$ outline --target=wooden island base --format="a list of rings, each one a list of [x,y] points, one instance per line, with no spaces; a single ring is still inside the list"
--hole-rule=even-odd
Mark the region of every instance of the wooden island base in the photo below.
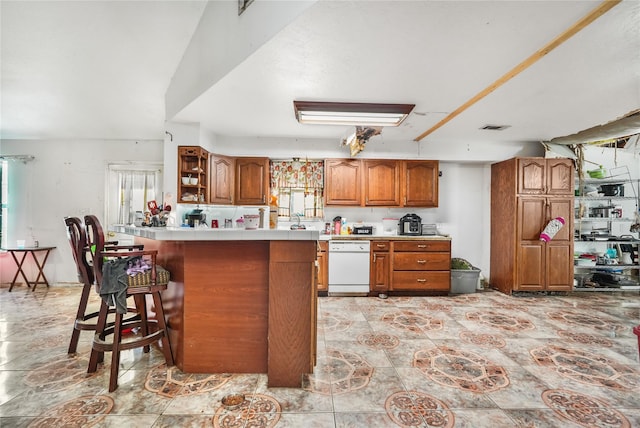
[[[136,243],[144,244],[145,248],[158,250],[158,262],[171,272],[171,283],[162,298],[170,334],[172,350],[177,367],[185,373],[267,373],[269,387],[301,387],[303,374],[313,373],[316,355],[316,294],[315,275],[316,241],[257,241],[161,241],[136,236]]]

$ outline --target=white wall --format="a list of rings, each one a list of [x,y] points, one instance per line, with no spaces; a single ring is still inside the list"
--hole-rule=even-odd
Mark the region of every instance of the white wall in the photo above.
[[[26,163],[9,161],[8,215],[7,244],[14,247],[17,239],[25,239],[27,245],[31,245],[34,239],[39,241],[41,246],[55,246],[47,262],[45,272],[50,282],[73,282],[77,280],[76,268],[72,258],[63,220],[65,216],[77,216],[82,218],[87,214],[96,214],[102,221],[105,213],[105,184],[107,163],[123,163],[138,161],[163,162],[163,141],[114,141],[92,140],[56,141],[22,140],[2,140],[1,151],[2,155],[25,154],[36,156],[34,160]],[[10,282],[16,270],[14,261],[9,254],[0,253],[0,283]],[[31,263],[25,263],[27,272],[34,273]]]
[[[266,156],[274,158],[306,157],[310,158],[348,157],[348,152],[334,141],[294,139],[233,138],[218,136],[202,131],[198,125],[168,123],[167,130],[172,133],[163,141],[113,141],[91,140],[58,141],[2,140],[1,154],[28,154],[36,157],[29,163],[10,162],[7,242],[14,243],[18,239],[25,239],[29,245],[35,238],[43,245],[52,245],[58,248],[52,252],[46,268],[47,277],[54,282],[76,281],[75,267],[70,252],[63,221],[64,216],[83,216],[91,212],[104,218],[105,205],[104,196],[107,163],[113,162],[142,161],[165,162],[164,192],[176,192],[177,145],[202,145],[209,151],[238,156]],[[540,146],[534,143],[496,146],[485,146],[481,154],[477,153],[479,146],[471,144],[452,149],[460,161],[453,161],[442,147],[425,147],[413,142],[397,144],[374,144],[370,142],[359,158],[427,158],[440,160],[440,200],[438,208],[410,210],[422,217],[425,223],[437,223],[441,231],[452,236],[452,256],[465,258],[480,268],[487,277],[489,272],[490,218],[490,163],[514,156],[541,155]],[[635,179],[640,176],[640,162],[637,148],[633,153],[594,148],[588,149],[586,158],[610,168],[616,164],[629,166]],[[384,217],[399,217],[407,213],[408,209],[368,208],[326,208],[325,216],[329,221],[338,214],[352,220],[378,222]],[[0,282],[9,283],[15,272],[14,262],[9,255],[0,253]]]

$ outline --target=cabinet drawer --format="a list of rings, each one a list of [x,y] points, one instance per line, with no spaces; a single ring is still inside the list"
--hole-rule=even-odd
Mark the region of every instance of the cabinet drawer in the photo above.
[[[436,251],[446,252],[450,251],[450,241],[394,241],[394,251],[399,252],[405,251],[409,252],[430,251]]]
[[[371,251],[378,252],[376,251],[388,252],[390,249],[390,241],[372,241],[371,244]]]
[[[430,253],[426,252],[420,253],[403,252],[399,253],[394,252],[393,259],[393,270],[450,270],[450,257],[449,253]]]
[[[450,287],[450,271],[394,271],[392,275],[392,290],[428,290],[449,291]]]

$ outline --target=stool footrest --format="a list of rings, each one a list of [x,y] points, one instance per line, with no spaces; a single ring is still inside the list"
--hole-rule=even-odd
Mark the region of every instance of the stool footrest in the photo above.
[[[164,335],[164,330],[158,330],[145,336],[141,336],[131,340],[122,340],[119,346],[120,350],[125,350],[134,349],[149,345],[161,339]],[[96,332],[93,343],[93,349],[102,352],[110,352],[113,348],[113,341],[101,338],[99,333]],[[134,323],[127,323],[123,324],[123,328],[134,328],[140,326],[141,322],[136,322]],[[114,330],[112,326],[104,330],[104,335],[107,336],[113,335]],[[157,325],[157,321],[153,320],[147,320],[147,327],[153,325]]]

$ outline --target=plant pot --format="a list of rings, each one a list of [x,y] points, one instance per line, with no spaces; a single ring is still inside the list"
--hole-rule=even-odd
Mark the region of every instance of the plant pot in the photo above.
[[[481,270],[473,268],[475,269],[467,270],[451,269],[451,287],[450,294],[462,294],[475,293],[477,288],[479,277]]]

